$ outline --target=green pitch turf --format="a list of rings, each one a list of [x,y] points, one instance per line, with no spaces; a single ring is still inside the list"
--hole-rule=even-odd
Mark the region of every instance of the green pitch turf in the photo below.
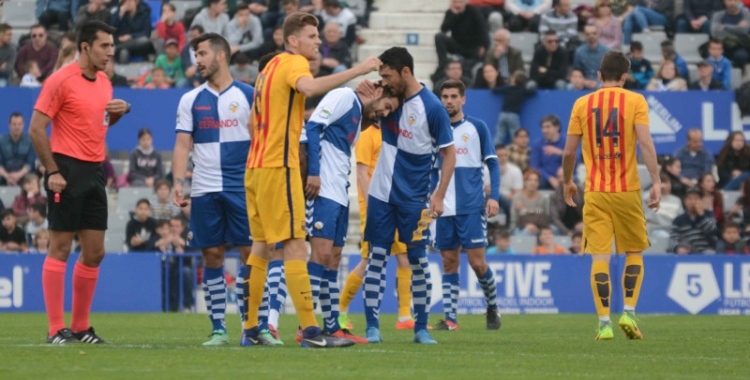
[[[200,345],[209,335],[210,325],[206,315],[182,314],[94,314],[91,320],[100,336],[115,343],[105,346],[82,345],[50,346],[44,344],[46,317],[42,314],[3,314],[0,338],[0,379],[238,379],[415,379],[536,378],[712,379],[750,379],[750,318],[723,316],[643,316],[640,325],[645,337],[644,341],[628,341],[618,329],[614,341],[595,342],[597,317],[588,315],[506,315],[501,331],[485,331],[483,316],[459,316],[460,332],[437,331],[432,333],[440,345],[424,346],[412,343],[412,331],[395,331],[393,316],[383,316],[383,343],[335,350],[300,349],[294,338],[297,322],[295,316],[284,315],[281,320],[283,347],[239,347],[239,318],[234,315],[229,317],[228,324],[232,345],[224,348],[205,348]],[[364,317],[354,315],[355,333],[363,334]]]

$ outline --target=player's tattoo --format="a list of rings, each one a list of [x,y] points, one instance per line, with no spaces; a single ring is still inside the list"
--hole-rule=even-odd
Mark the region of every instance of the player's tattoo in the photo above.
[[[174,178],[174,184],[179,184],[180,186],[184,185],[184,179],[182,178]]]

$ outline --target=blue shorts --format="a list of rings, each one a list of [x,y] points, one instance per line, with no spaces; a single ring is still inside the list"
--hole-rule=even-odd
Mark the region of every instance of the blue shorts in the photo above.
[[[188,247],[205,248],[221,246],[226,243],[231,243],[238,246],[252,246],[252,241],[246,209],[246,198],[243,192],[217,192],[206,194],[192,198],[188,238]]]
[[[328,239],[333,241],[333,245],[337,247],[344,247],[348,231],[349,211],[349,207],[340,204],[330,199],[319,196],[313,200],[306,200],[306,221],[307,235],[311,237],[318,237]]]
[[[483,247],[487,247],[487,220],[485,214],[474,213],[474,214],[441,217],[436,220],[436,232],[435,247],[439,250],[450,250],[458,248],[469,249]]]
[[[387,203],[370,196],[368,198],[367,215],[364,240],[373,244],[387,244],[389,248],[394,241],[395,231],[398,230],[400,241],[408,245],[428,245],[430,236],[429,225],[432,220],[429,214],[429,209],[420,207],[411,207]]]

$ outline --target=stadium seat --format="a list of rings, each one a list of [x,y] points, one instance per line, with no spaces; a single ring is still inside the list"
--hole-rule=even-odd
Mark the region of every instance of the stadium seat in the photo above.
[[[124,174],[126,169],[128,168],[128,162],[124,160],[111,160],[112,165],[116,176],[118,176]]]
[[[145,198],[150,200],[153,195],[153,190],[148,187],[127,187],[119,189],[118,200],[117,213],[126,213],[134,210],[136,206],[136,202],[140,199]]]
[[[515,48],[521,51],[524,62],[530,62],[533,58],[536,43],[539,41],[539,34],[535,33],[520,32],[516,32],[511,34],[511,40],[510,45]]]
[[[652,32],[647,34],[642,33],[634,34],[632,38],[635,41],[640,41],[643,45],[645,58],[654,63],[662,62],[661,47],[661,42],[667,39],[665,34],[662,32]]]
[[[645,254],[663,254],[667,253],[668,245],[668,238],[658,238],[650,237],[649,239],[651,243],[651,247],[644,251]]]
[[[530,254],[533,250],[533,249],[537,244],[537,236],[511,236],[511,245],[514,250],[517,254]]]
[[[6,209],[11,207],[16,196],[20,194],[21,190],[19,186],[0,186],[0,201],[1,199]]]
[[[127,225],[131,218],[129,212],[115,212],[117,213],[112,213],[108,215],[108,230],[115,231],[125,231]]]
[[[692,64],[688,64],[688,77],[686,80],[690,83],[691,83],[698,80],[699,78],[697,67],[697,65]]]
[[[710,37],[706,34],[684,34],[680,33],[675,35],[675,48],[676,50],[688,64],[700,62],[703,59],[700,55],[698,51],[699,46],[707,42]]]
[[[638,172],[642,188],[647,189],[651,187],[652,183],[652,181],[650,175],[646,166],[644,165],[638,165]]]
[[[35,15],[36,5],[36,1],[5,1],[2,8],[2,22],[7,23],[14,28],[28,28],[37,23]]]
[[[125,230],[117,231],[111,229],[106,232],[105,237],[105,252],[112,253],[126,252],[125,245]]]
[[[740,87],[742,83],[742,70],[739,68],[732,67],[731,78],[731,89],[734,90]]]
[[[567,236],[556,236],[554,239],[555,244],[559,245],[566,249],[570,248],[572,244],[572,241],[571,237]]]
[[[187,0],[185,1],[170,1],[175,6],[176,12],[176,20],[182,21],[183,17],[187,9],[196,8],[201,6],[201,0]],[[186,32],[189,29],[190,25],[185,25]]]
[[[724,209],[728,211],[730,209],[736,204],[738,200],[741,196],[741,192],[739,191],[723,191],[723,193]]]

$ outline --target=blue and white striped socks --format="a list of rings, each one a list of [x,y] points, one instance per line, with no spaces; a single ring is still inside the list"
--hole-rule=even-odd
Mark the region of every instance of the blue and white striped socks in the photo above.
[[[364,289],[365,311],[367,327],[374,327],[379,328],[379,311],[382,298],[385,291],[386,282],[385,277],[385,269],[390,253],[391,243],[384,247],[377,244],[370,244],[369,258],[364,280]]]
[[[485,296],[486,302],[489,311],[497,310],[497,304],[496,300],[497,296],[496,283],[493,272],[489,267],[483,276],[477,275],[479,282]]]
[[[226,301],[227,296],[226,291],[226,284],[224,276],[224,266],[217,268],[210,268],[204,267],[204,296],[211,321],[213,326],[213,330],[221,330],[226,331],[225,321]]]
[[[307,267],[310,280],[311,287],[313,299],[313,312],[317,311],[321,289],[321,284],[322,278],[326,268],[322,265],[311,261],[307,263]]]
[[[449,274],[445,273],[442,278],[442,298],[446,321],[456,323],[457,307],[460,289],[459,280],[459,273],[453,273]]]
[[[283,260],[276,260],[270,262],[267,268],[268,272],[266,287],[268,288],[269,308],[268,322],[267,323],[277,329],[279,327],[278,323],[280,312],[284,306],[287,295],[287,288],[285,280],[284,271]]]
[[[258,315],[259,327],[261,331],[269,329],[268,323],[269,315],[269,290],[268,281],[266,281],[264,288],[263,298],[262,299],[261,304],[259,308]]]
[[[323,276],[320,287],[320,303],[326,331],[332,333],[341,330],[341,328],[338,322],[339,312],[339,303],[340,293],[338,283],[338,271],[334,270],[326,269]]]
[[[414,331],[417,332],[427,328],[432,287],[428,261],[426,255],[426,250],[425,246],[407,247],[407,254],[412,271],[412,286],[415,323]]]
[[[235,287],[235,291],[237,298],[237,302],[239,313],[241,317],[241,330],[244,329],[244,323],[247,318],[247,312],[248,310],[247,301],[244,296],[249,293],[247,291],[247,285],[250,284],[246,282],[248,276],[249,266],[245,265],[241,265],[239,269],[236,279]],[[206,290],[204,287],[204,293]]]

